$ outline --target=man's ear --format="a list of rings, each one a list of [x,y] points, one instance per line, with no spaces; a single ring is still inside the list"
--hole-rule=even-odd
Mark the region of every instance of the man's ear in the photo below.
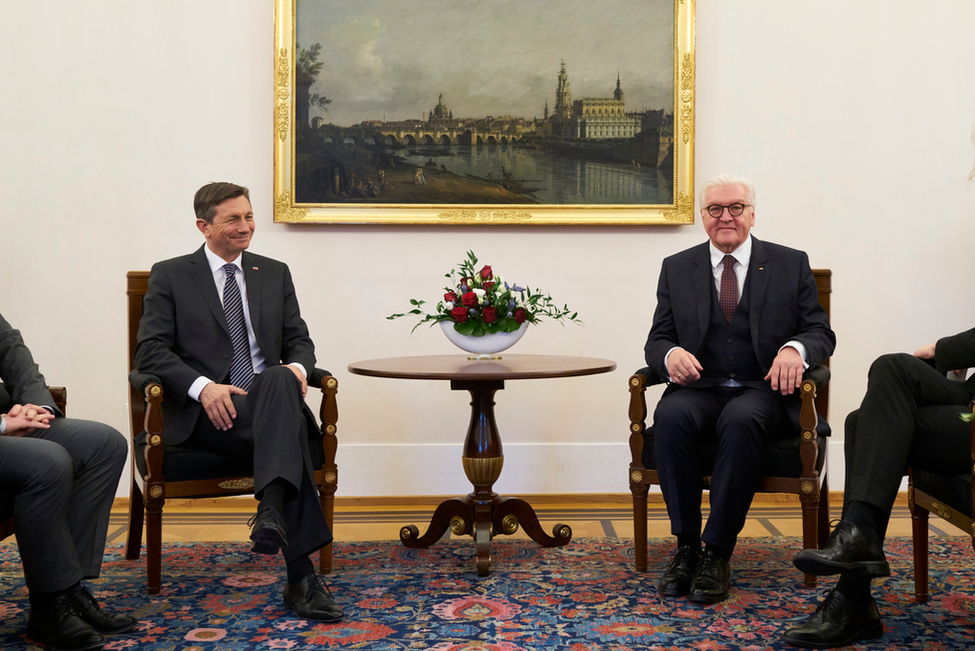
[[[205,237],[209,235],[209,229],[211,225],[206,221],[202,219],[197,219],[196,222],[197,228],[203,233]]]

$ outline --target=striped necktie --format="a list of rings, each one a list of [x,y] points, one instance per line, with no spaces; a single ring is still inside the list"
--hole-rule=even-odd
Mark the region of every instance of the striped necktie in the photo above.
[[[721,277],[719,303],[723,314],[728,322],[730,322],[737,307],[739,298],[737,282],[737,277],[734,271],[735,258],[731,255],[725,255],[723,261],[724,265],[724,269]]]
[[[235,277],[237,266],[229,263],[224,265],[226,276],[223,298],[224,307],[233,346],[233,358],[230,373],[230,380],[231,384],[246,391],[250,386],[254,377],[254,371],[250,353],[250,348],[244,314],[241,294]]]

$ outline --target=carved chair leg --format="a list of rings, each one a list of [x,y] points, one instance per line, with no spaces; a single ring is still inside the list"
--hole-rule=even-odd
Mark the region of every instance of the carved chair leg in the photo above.
[[[145,507],[142,493],[137,481],[134,478],[131,483],[127,538],[125,555],[127,560],[135,560],[139,558],[141,554],[142,538],[144,518],[144,511]]]
[[[328,495],[324,492],[320,492],[320,503],[329,531],[334,532],[334,495]],[[330,574],[332,571],[332,550],[333,546],[331,542],[319,550],[319,573],[324,574]]]
[[[818,548],[819,534],[819,527],[820,519],[819,515],[820,507],[820,496],[810,496],[802,498],[803,542],[803,549]],[[815,588],[817,584],[818,580],[817,576],[810,574],[804,574],[804,586],[811,588]]]
[[[648,521],[647,505],[649,485],[643,484],[638,486],[630,486],[633,493],[633,511],[635,558],[635,569],[640,572],[646,572],[648,567],[647,555]]]
[[[155,499],[150,498],[147,504],[146,513],[146,558],[147,592],[151,594],[159,594],[161,587],[161,546],[162,514],[165,498]]]
[[[913,551],[915,582],[915,600],[919,603],[926,603],[929,597],[928,590],[928,520],[929,512],[923,508],[915,505],[911,507],[912,525]]]

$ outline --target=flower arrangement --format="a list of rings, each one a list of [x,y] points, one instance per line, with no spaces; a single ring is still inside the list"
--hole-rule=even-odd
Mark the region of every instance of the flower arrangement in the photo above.
[[[422,307],[427,303],[423,300],[409,299],[413,309],[405,313],[389,315],[387,320],[412,315],[422,317],[413,330],[425,323],[433,324],[446,321],[453,322],[455,330],[462,335],[481,336],[492,333],[517,331],[524,323],[535,324],[546,318],[558,321],[566,320],[581,324],[577,314],[564,305],[560,308],[553,302],[551,296],[529,288],[510,284],[494,274],[492,267],[487,264],[477,270],[478,260],[473,251],[468,251],[466,259],[445,275],[450,281],[450,285],[444,288],[443,300],[438,301],[435,312],[429,313]]]

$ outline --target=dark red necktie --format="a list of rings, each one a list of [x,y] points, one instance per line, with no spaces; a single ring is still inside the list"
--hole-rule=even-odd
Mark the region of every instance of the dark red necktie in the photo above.
[[[724,268],[721,278],[719,303],[723,314],[729,324],[737,307],[739,297],[737,283],[737,278],[734,270],[735,258],[731,255],[725,255],[723,260]]]

